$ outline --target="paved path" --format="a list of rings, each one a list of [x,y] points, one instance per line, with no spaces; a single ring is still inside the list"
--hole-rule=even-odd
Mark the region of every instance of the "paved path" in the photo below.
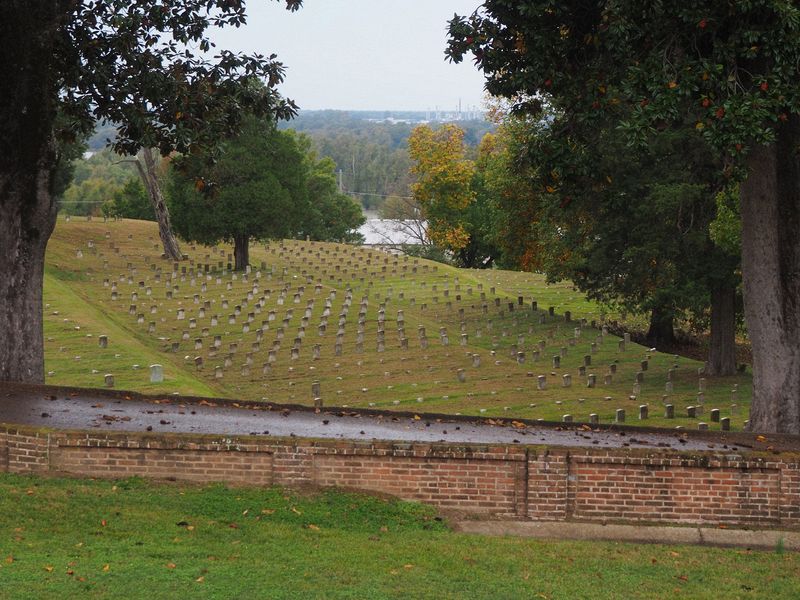
[[[454,525],[457,531],[482,535],[524,537],[541,539],[602,540],[637,543],[682,544],[747,547],[756,549],[773,550],[780,548],[788,550],[800,550],[800,531],[756,530],[691,526],[681,527],[662,525],[655,526],[570,522],[490,521],[457,521]]]
[[[319,412],[303,407],[166,396],[150,396],[114,391],[0,383],[0,423],[40,426],[54,429],[214,434],[400,441],[493,444],[523,444],[580,447],[621,447],[690,450],[738,451],[771,443],[774,450],[796,449],[800,444],[798,438],[757,442],[754,435],[742,434],[722,435],[718,433],[702,435],[687,432],[606,426],[592,429],[586,426],[544,425],[507,419],[499,423],[491,420],[450,416],[343,409],[323,409]]]

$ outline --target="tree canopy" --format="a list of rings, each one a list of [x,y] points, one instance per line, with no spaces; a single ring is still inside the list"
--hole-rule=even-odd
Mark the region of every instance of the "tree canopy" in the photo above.
[[[489,0],[471,16],[456,16],[450,23],[449,57],[458,62],[470,53],[485,75],[488,92],[513,99],[515,111],[539,116],[546,102],[555,109],[552,125],[562,143],[552,149],[553,159],[569,165],[573,157],[569,133],[609,122],[626,134],[632,149],[646,145],[652,133],[675,125],[704,138],[722,165],[721,174],[733,182],[741,179],[742,249],[746,320],[754,354],[754,396],[750,424],[756,430],[800,433],[800,259],[800,161],[795,150],[800,140],[800,7],[795,3],[767,0],[707,4],[687,1],[642,3],[631,0],[552,3],[546,0],[507,1]],[[598,186],[613,185],[598,164],[587,163],[586,178]],[[558,171],[543,176],[542,191],[559,188]]]
[[[242,132],[221,144],[219,154],[213,165],[203,155],[190,155],[174,160],[168,190],[169,203],[177,232],[185,239],[207,244],[214,244],[224,240],[234,242],[236,269],[244,269],[249,262],[248,244],[250,239],[266,240],[288,237],[307,237],[318,240],[356,240],[354,231],[363,221],[360,208],[353,200],[337,192],[333,162],[329,159],[318,160],[310,148],[310,140],[298,137],[293,131],[279,131],[272,121],[251,116],[246,118]]]
[[[483,168],[492,149],[492,134],[485,134],[478,151],[480,160],[476,161],[468,157],[469,150],[464,142],[464,130],[454,124],[444,124],[435,130],[423,124],[413,129],[408,141],[410,158],[413,162],[411,170],[418,180],[411,185],[414,204],[420,208],[422,218],[427,222],[426,235],[433,245],[451,254],[458,265],[464,267],[485,267],[491,264],[497,253],[493,241],[493,212],[484,183]]]

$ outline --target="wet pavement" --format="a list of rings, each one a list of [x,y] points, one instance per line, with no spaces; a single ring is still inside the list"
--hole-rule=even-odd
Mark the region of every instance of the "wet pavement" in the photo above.
[[[144,395],[115,391],[0,383],[0,423],[72,430],[267,436],[435,443],[521,444],[576,447],[621,447],[702,451],[745,451],[751,448],[775,451],[800,449],[800,440],[792,435],[769,439],[745,433],[728,434],[645,428],[533,423],[525,420],[470,418],[452,416],[329,408],[316,410],[307,407],[238,402],[227,400]]]

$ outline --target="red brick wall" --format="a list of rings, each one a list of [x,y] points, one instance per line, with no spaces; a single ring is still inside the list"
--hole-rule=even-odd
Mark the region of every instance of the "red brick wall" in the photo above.
[[[540,520],[564,520],[567,516],[567,495],[568,489],[569,455],[563,452],[555,453],[547,451],[540,454],[531,453],[528,462],[528,517]]]
[[[677,522],[746,523],[777,524],[780,520],[780,470],[775,468],[754,468],[744,465],[735,467],[670,465],[668,460],[651,460],[643,464],[632,464],[623,457],[582,457],[572,462],[568,509],[571,516],[575,518]]]
[[[1,433],[0,434],[0,472],[7,472],[9,467],[8,456],[8,451],[7,436]]]
[[[146,448],[142,449],[90,447],[64,447],[51,454],[51,468],[68,473],[97,477],[117,477],[140,476],[206,482],[221,482],[244,483],[256,485],[272,485],[272,454],[261,452],[246,452],[211,450],[166,449]]]
[[[629,449],[596,449],[394,443],[293,439],[230,439],[217,436],[159,436],[129,433],[39,433],[34,430],[0,429],[0,471],[28,472],[49,471],[96,477],[137,476],[294,487],[304,485],[330,486],[377,491],[449,508],[539,520],[578,520],[780,526],[800,528],[800,459],[794,455],[771,456],[768,460],[752,452],[733,455]]]
[[[516,494],[516,463],[509,461],[496,461],[480,459],[414,458],[387,456],[362,456],[316,455],[314,461],[314,482],[322,486],[336,486],[378,491],[409,499],[413,499],[444,507],[511,515],[515,514],[518,501]]]
[[[6,470],[12,472],[35,472],[48,470],[49,435],[45,434],[20,432],[15,430],[8,430],[0,432],[0,437],[5,439]]]

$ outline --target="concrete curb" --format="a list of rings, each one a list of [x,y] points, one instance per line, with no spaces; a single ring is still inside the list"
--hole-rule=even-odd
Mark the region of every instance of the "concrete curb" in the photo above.
[[[661,544],[686,544],[741,547],[769,550],[782,549],[800,551],[800,531],[726,529],[706,527],[683,527],[667,526],[606,524],[569,522],[517,521],[467,521],[463,520],[454,522],[454,529],[458,532],[494,536],[530,537],[538,539],[581,540],[589,541],[594,540]]]

